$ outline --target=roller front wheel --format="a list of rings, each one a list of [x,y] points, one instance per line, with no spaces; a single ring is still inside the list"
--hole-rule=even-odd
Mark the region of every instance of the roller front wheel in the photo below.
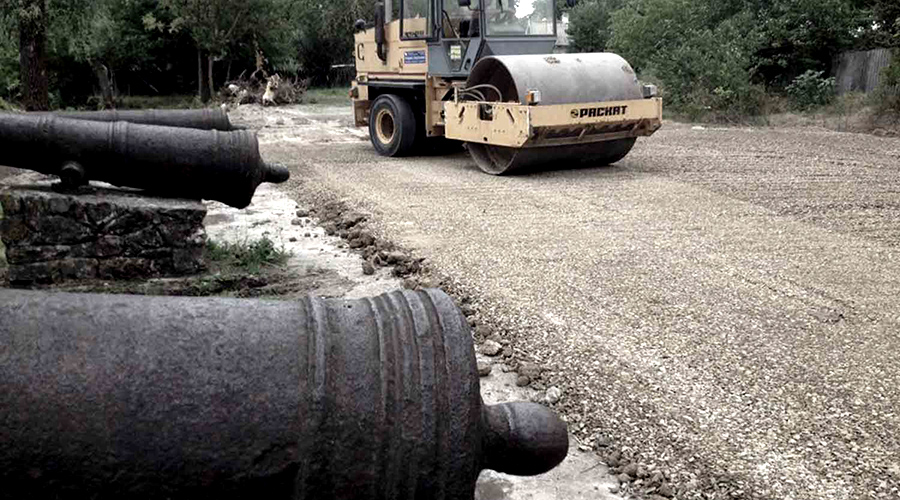
[[[416,118],[409,103],[401,97],[391,94],[386,94],[378,97],[373,103],[369,117],[369,131],[371,141],[376,151],[383,156],[404,156],[410,153],[415,145],[417,133]]]

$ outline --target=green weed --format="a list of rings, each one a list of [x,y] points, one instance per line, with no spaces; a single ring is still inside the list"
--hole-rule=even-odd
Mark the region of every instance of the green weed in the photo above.
[[[350,101],[348,93],[350,87],[337,87],[329,88],[320,87],[308,89],[303,99],[303,103],[313,104],[336,105],[344,104],[349,105]]]
[[[204,107],[197,97],[192,95],[170,95],[166,96],[118,96],[118,109],[187,109],[200,108]]]
[[[290,252],[276,246],[274,242],[265,235],[260,240],[237,242],[220,242],[209,240],[206,247],[206,256],[208,260],[221,266],[236,268],[251,273],[257,273],[263,268],[269,266],[283,266],[291,256]]]

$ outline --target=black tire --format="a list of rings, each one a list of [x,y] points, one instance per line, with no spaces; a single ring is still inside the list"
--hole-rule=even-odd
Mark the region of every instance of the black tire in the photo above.
[[[371,142],[379,155],[392,157],[404,156],[412,152],[416,142],[417,134],[417,124],[415,115],[409,103],[401,97],[391,94],[385,94],[377,97],[371,108],[369,118],[369,129]]]

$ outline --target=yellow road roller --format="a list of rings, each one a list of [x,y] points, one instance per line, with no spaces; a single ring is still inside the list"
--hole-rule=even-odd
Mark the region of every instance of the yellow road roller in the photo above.
[[[662,105],[655,86],[641,84],[631,66],[620,56],[610,53],[552,54],[557,38],[557,14],[554,0],[389,0],[376,4],[373,25],[357,20],[355,39],[356,76],[350,91],[357,126],[367,126],[375,151],[384,156],[406,156],[439,137],[463,142],[478,166],[489,174],[504,174],[520,170],[582,165],[606,165],[620,160],[631,150],[638,136],[649,136],[661,127]]]

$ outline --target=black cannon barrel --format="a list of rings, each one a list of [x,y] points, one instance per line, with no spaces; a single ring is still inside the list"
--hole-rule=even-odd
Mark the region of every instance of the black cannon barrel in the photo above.
[[[478,473],[485,468],[516,474],[538,474],[553,468],[566,456],[568,444],[566,425],[548,409],[530,402],[483,406],[470,331],[463,315],[449,297],[439,290],[399,291],[359,300],[315,299],[283,301],[51,293],[0,289],[0,481],[6,491],[21,491],[38,498],[228,498],[353,499],[472,499]]]
[[[215,200],[240,208],[248,206],[256,189],[261,182],[283,182],[289,178],[286,168],[266,164],[260,157],[256,135],[250,131],[223,132],[136,124],[125,122],[101,122],[66,119],[50,115],[0,114],[0,165],[29,169],[78,181],[96,180],[122,186],[144,189],[160,195]]]
[[[52,113],[61,118],[108,122],[123,121],[140,124],[209,130],[231,131],[235,129],[230,122],[226,112],[219,108],[209,108],[207,109],[170,110],[149,109],[145,110],[116,110],[57,112]]]

